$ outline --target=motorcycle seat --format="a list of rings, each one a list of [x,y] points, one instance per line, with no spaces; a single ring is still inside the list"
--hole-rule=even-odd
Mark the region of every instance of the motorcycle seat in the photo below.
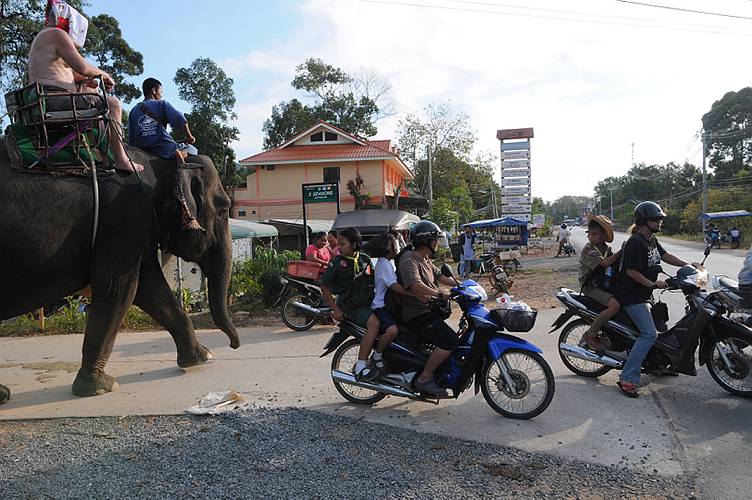
[[[724,276],[718,276],[719,283],[723,288],[727,289],[732,292],[738,292],[739,290],[738,286],[738,282]]]
[[[315,279],[307,278],[305,277],[295,276],[285,273],[283,273],[283,277],[289,280],[298,281],[309,284],[317,286],[320,286],[320,281]]]
[[[599,313],[605,309],[605,307],[593,299],[582,294],[572,294],[572,297],[584,305],[589,309],[597,313]],[[634,323],[625,311],[622,308],[612,320],[636,331],[638,330]]]

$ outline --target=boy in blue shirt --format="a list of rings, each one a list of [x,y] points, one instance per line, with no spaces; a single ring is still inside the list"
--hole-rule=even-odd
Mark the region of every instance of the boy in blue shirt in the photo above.
[[[185,165],[185,159],[189,154],[194,155],[199,153],[192,144],[196,141],[190,130],[188,123],[183,114],[178,111],[168,102],[162,99],[162,83],[153,78],[147,78],[143,83],[142,88],[145,99],[131,110],[129,117],[128,137],[130,145],[137,147],[154,155],[167,159],[175,158],[179,166]],[[167,123],[175,130],[183,129],[187,143],[177,143],[167,131]]]

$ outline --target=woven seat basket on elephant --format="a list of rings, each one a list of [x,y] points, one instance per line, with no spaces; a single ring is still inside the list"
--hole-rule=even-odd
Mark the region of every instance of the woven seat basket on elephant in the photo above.
[[[107,124],[109,110],[105,95],[94,91],[76,92],[54,91],[36,82],[21,89],[5,94],[5,104],[12,124],[6,129],[6,140],[11,163],[15,168],[52,171],[59,170],[75,170],[88,169],[93,160],[98,166],[110,167],[114,162],[107,133],[102,132],[101,124]]]

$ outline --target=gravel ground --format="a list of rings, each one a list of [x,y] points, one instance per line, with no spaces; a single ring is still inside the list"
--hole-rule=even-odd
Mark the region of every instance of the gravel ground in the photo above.
[[[5,422],[0,427],[0,498],[175,498],[184,497],[422,498],[493,497],[644,498],[686,498],[695,496],[695,479],[687,476],[669,478],[642,474],[622,468],[599,466],[492,445],[454,439],[300,409],[273,409],[256,407],[240,413],[208,417],[176,416],[67,419]]]

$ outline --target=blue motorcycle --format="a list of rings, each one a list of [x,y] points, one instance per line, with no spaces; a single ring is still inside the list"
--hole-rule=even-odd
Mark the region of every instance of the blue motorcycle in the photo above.
[[[482,304],[487,298],[487,292],[476,281],[468,280],[460,283],[455,279],[457,285],[450,290],[450,299],[441,305],[450,310],[451,301],[457,302],[462,311],[458,334],[461,345],[436,372],[437,383],[451,392],[451,397],[456,398],[474,383],[475,393],[481,391],[486,402],[497,412],[506,417],[520,419],[528,419],[537,416],[549,406],[555,391],[554,376],[539,347],[506,332],[526,332],[531,330],[535,323],[537,311],[502,309],[489,310]],[[331,376],[336,389],[348,401],[358,404],[373,405],[389,395],[438,404],[441,398],[422,394],[415,389],[414,383],[430,355],[432,346],[421,342],[418,334],[400,325],[399,335],[384,352],[384,359],[389,371],[374,382],[357,381],[352,372],[361,340],[367,332],[364,327],[345,320],[329,340],[321,357],[334,353],[331,368]],[[446,264],[441,270],[444,275],[453,278],[451,269]]]

